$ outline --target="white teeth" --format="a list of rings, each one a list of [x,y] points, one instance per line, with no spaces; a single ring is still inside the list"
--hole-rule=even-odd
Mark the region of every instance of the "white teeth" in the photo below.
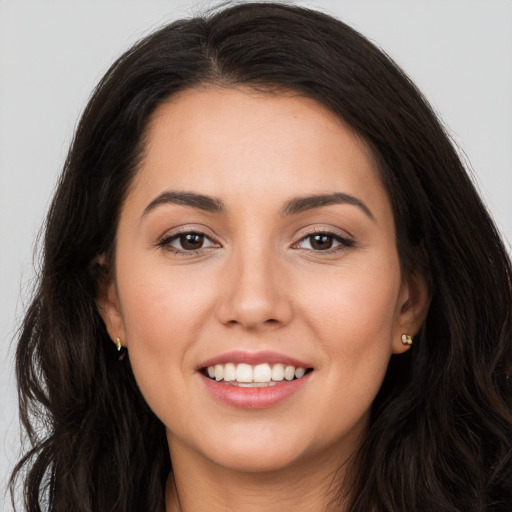
[[[269,381],[271,382],[265,383],[254,382],[250,383],[237,383],[236,385],[239,387],[249,387],[253,388],[258,387],[258,388],[263,387],[268,387],[278,384],[275,382]]]
[[[236,368],[234,364],[233,363],[229,363],[225,365],[224,370],[224,381],[234,381],[236,378]]]
[[[285,369],[284,374],[285,379],[289,381],[293,380],[293,379],[295,376],[295,367],[291,366],[287,366]]]
[[[282,381],[284,378],[284,366],[281,364],[274,364],[272,368],[272,374],[271,376],[273,381]]]
[[[224,373],[224,369],[223,365],[217,364],[219,365],[215,365],[214,369],[215,379],[216,380],[218,381],[223,380]]]
[[[261,364],[254,367],[254,382],[261,383],[270,382],[271,378],[271,374],[272,372],[269,364]]]
[[[244,383],[248,383],[253,382],[253,371],[251,366],[247,364],[242,363],[237,365],[236,372],[236,381],[239,382]]]
[[[253,366],[243,363],[236,364],[232,363],[228,363],[224,365],[218,364],[207,368],[207,373],[210,378],[215,380],[228,382],[241,387],[263,387],[275,384],[284,380],[289,381],[302,378],[306,372],[306,368],[283,365],[279,363],[272,365],[265,363]]]
[[[298,379],[304,376],[305,372],[305,368],[296,368],[294,373],[295,377],[296,378]]]

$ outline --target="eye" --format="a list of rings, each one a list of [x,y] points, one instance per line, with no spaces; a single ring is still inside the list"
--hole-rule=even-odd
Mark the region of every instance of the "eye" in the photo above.
[[[163,248],[176,252],[192,252],[211,247],[218,247],[219,245],[214,242],[207,236],[203,233],[199,232],[182,232],[163,239],[158,245]]]
[[[297,248],[322,252],[333,251],[353,246],[353,242],[338,235],[333,233],[323,232],[320,232],[311,234],[304,237],[293,246]]]

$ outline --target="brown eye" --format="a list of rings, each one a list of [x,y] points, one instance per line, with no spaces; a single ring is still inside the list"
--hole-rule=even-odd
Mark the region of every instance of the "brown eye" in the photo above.
[[[198,251],[212,247],[219,247],[219,245],[214,242],[206,235],[200,232],[187,232],[183,233],[179,233],[162,240],[158,245],[163,248],[176,253],[182,253]]]
[[[346,239],[336,234],[327,232],[321,233],[320,232],[305,236],[293,247],[318,252],[322,252],[342,250],[353,246],[354,242],[348,239]]]
[[[182,249],[187,250],[196,250],[202,248],[204,241],[204,235],[197,233],[188,233],[180,236],[178,240],[179,240]]]
[[[321,251],[326,250],[332,248],[334,242],[333,237],[326,234],[317,234],[309,237],[310,239],[310,244],[312,249]]]

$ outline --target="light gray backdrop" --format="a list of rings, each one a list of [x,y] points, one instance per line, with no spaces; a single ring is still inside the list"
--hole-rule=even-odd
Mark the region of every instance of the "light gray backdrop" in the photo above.
[[[77,119],[91,90],[113,60],[135,40],[166,21],[196,13],[213,2],[130,0],[33,0],[0,0],[0,488],[0,510],[12,510],[9,502],[2,503],[6,474],[18,456],[19,444],[11,342],[30,293],[33,276],[33,254],[34,243]],[[475,179],[500,228],[508,240],[512,242],[512,2],[505,0],[471,0],[459,1],[411,0],[407,1],[377,0],[312,0],[301,4],[318,7],[336,15],[379,43],[412,77],[432,102],[474,169]]]

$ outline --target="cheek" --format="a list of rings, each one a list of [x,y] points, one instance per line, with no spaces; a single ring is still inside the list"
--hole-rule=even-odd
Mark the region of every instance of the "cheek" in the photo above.
[[[337,269],[337,275],[326,279],[317,278],[315,287],[305,284],[305,289],[316,290],[309,295],[310,300],[303,306],[303,315],[315,334],[319,350],[323,352],[329,389],[335,390],[336,402],[340,408],[339,415],[345,415],[350,409],[355,418],[369,408],[381,386],[391,355],[400,285],[400,272],[398,264],[393,264],[393,259],[386,267],[386,272],[381,272],[381,266],[366,266],[357,270],[354,266]],[[332,407],[333,401],[327,407]],[[334,406],[332,413],[336,413]]]
[[[127,342],[131,348],[141,344],[150,349],[168,348],[171,341],[173,346],[177,333],[179,339],[187,339],[192,337],[195,331],[201,324],[205,303],[209,302],[208,292],[210,288],[204,285],[204,281],[199,274],[174,269],[170,270],[161,264],[154,267],[141,265],[132,267],[139,269],[131,275],[121,276],[119,280],[124,286],[119,290],[119,294],[122,299],[121,308],[126,329]]]
[[[132,368],[139,387],[149,404],[157,413],[165,408],[161,400],[168,400],[169,396],[164,394],[164,386],[179,393],[185,387],[184,378],[191,371],[190,356],[199,337],[211,301],[207,287],[201,284],[200,276],[178,271],[170,272],[168,268],[151,268],[138,266],[138,271],[124,275],[120,269],[119,281],[122,285],[119,290],[127,346]]]
[[[323,287],[316,287],[317,292],[310,295],[311,300],[304,307],[304,316],[315,334],[318,348],[323,354],[326,395],[330,398],[319,405],[322,411],[318,416],[322,418],[328,416],[333,420],[331,426],[333,438],[348,429],[355,418],[365,418],[382,384],[390,359],[396,315],[396,308],[399,291],[396,276],[400,273],[391,271],[386,274],[368,271],[368,266],[365,272],[340,272],[336,279],[326,279]]]
[[[391,265],[381,272],[380,267],[367,266],[360,268],[349,267],[337,269],[335,275],[318,276],[313,282],[304,282],[304,288],[309,290],[307,302],[304,307],[304,314],[315,327],[321,338],[329,342],[331,349],[358,352],[367,345],[390,343],[397,314],[397,304],[399,292],[400,274],[398,265]]]

